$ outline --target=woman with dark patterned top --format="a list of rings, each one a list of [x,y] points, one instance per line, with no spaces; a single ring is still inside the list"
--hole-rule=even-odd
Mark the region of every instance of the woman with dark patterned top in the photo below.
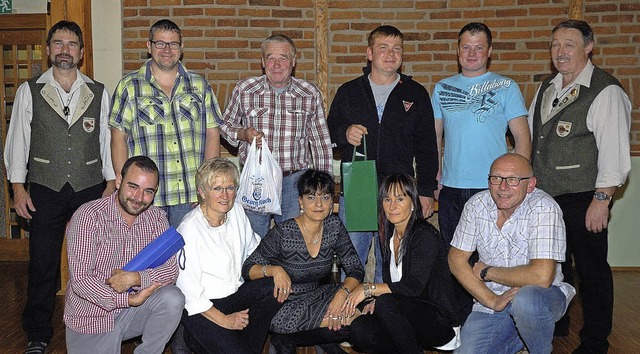
[[[253,280],[272,276],[274,284],[273,294],[283,305],[271,322],[271,331],[285,336],[272,336],[272,343],[280,353],[294,351],[297,344],[306,345],[339,341],[344,332],[339,330],[353,320],[344,314],[343,306],[348,295],[363,280],[364,270],[349,237],[346,229],[332,210],[334,185],[333,178],[328,173],[315,170],[307,170],[298,181],[299,201],[302,215],[276,225],[267,234],[253,253],[245,262],[243,268],[243,277]],[[321,281],[330,275],[334,253],[340,258],[346,277],[343,283],[322,285]]]

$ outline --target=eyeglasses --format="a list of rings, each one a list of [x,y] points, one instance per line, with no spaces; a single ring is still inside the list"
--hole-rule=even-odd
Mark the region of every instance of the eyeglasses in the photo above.
[[[231,194],[236,192],[237,188],[237,186],[233,185],[226,187],[218,187],[220,186],[208,188],[216,194],[221,194],[226,191],[227,193]]]
[[[503,180],[505,180],[507,185],[511,187],[515,187],[519,185],[522,180],[525,180],[530,179],[534,176],[526,177],[506,177],[491,175],[489,175],[488,178],[489,183],[493,185],[501,185]]]
[[[150,41],[154,46],[155,48],[160,49],[165,49],[167,45],[168,45],[171,50],[179,50],[181,47],[181,42],[169,42],[169,43],[161,41]]]

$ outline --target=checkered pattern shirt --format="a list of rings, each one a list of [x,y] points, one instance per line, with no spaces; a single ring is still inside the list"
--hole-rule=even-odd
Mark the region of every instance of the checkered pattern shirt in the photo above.
[[[106,333],[113,330],[115,318],[124,308],[128,308],[128,292],[118,293],[105,283],[114,269],[120,269],[149,243],[169,227],[165,212],[156,207],[152,206],[138,216],[131,227],[126,224],[117,206],[117,192],[109,196],[86,203],[75,212],[68,226],[66,234],[69,266],[69,280],[67,286],[64,314],[65,325],[76,332],[90,334]],[[156,282],[175,282],[178,274],[177,264],[174,256],[161,266],[139,272],[141,280],[141,288],[145,288]]]
[[[168,206],[189,203],[197,201],[197,192],[195,184],[195,175],[204,158],[206,138],[206,129],[217,127],[222,122],[220,108],[209,84],[203,77],[188,71],[182,64],[178,62],[178,72],[171,98],[166,95],[152,75],[149,60],[138,71],[127,74],[119,83],[114,93],[109,125],[113,128],[119,129],[128,135],[128,144],[129,156],[144,155],[154,160],[158,166],[160,172],[159,189],[154,201],[156,206]]]
[[[497,227],[498,209],[488,190],[477,193],[465,205],[462,215],[455,232],[451,245],[463,251],[470,252],[477,250],[481,261],[487,265],[499,267],[514,267],[528,264],[531,259],[552,259],[562,263],[565,259],[566,241],[566,232],[561,210],[553,198],[543,191],[537,188],[532,192],[527,194],[523,202],[506,221],[501,229]],[[568,284],[562,282],[563,278],[559,262],[557,263],[555,275],[552,285],[558,286],[568,299],[567,304],[576,291]],[[511,287],[487,281],[486,286],[496,294],[502,294]],[[489,313],[494,311],[476,302],[474,310]]]
[[[332,174],[332,148],[321,93],[314,84],[292,77],[290,85],[280,95],[270,87],[265,75],[258,77],[253,77],[240,81],[235,87],[230,101],[223,115],[224,124],[220,126],[222,136],[233,146],[239,146],[239,152],[242,164],[245,160],[250,143],[238,140],[238,129],[252,127],[264,133],[266,142],[283,172],[300,170],[313,167]]]

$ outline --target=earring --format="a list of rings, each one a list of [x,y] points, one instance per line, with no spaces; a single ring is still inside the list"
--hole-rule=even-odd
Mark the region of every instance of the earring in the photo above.
[[[413,207],[412,206],[411,211],[414,211],[415,208]]]

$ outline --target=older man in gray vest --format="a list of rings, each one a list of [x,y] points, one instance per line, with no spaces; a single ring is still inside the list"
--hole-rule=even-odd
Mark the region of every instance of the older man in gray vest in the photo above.
[[[108,130],[109,97],[103,85],[80,73],[77,66],[83,56],[83,41],[81,28],[75,22],[59,21],[48,32],[46,52],[49,57],[52,67],[43,74],[26,81],[17,90],[5,147],[4,157],[8,179],[12,184],[15,211],[18,215],[30,220],[29,263],[29,273],[27,301],[23,316],[23,325],[28,341],[26,354],[44,353],[53,335],[52,319],[54,308],[61,248],[66,224],[76,209],[84,203],[115,192],[115,178],[110,155],[110,137]]]
[[[559,74],[551,76],[542,83],[529,111],[529,122],[532,133],[532,163],[539,187],[554,197],[562,209],[567,232],[567,253],[563,267],[565,280],[571,283],[573,279],[573,261],[580,279],[579,292],[583,305],[584,325],[580,332],[581,344],[573,353],[606,353],[608,349],[608,339],[612,326],[613,298],[613,281],[610,267],[607,261],[607,228],[613,193],[625,182],[630,170],[630,152],[629,137],[631,104],[619,81],[603,70],[593,65],[590,59],[594,44],[593,31],[585,21],[567,20],[557,25],[552,32],[551,59]],[[561,335],[568,333],[568,316],[556,324],[556,334]]]

